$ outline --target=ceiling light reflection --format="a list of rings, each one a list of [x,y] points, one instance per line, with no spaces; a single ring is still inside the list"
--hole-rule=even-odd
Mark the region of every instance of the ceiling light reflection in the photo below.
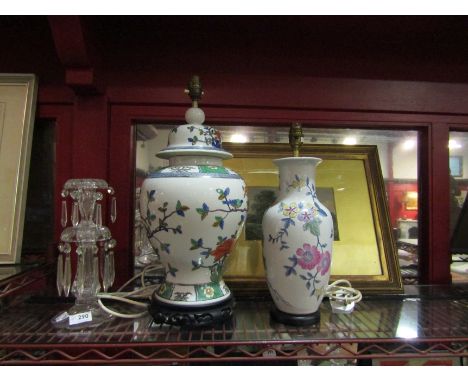
[[[458,149],[462,147],[462,146],[457,140],[451,139],[449,141],[449,149]]]
[[[236,133],[232,135],[230,139],[230,142],[237,143],[246,143],[247,141],[247,136],[243,134],[237,133]]]
[[[416,146],[416,140],[414,139],[408,139],[404,141],[402,146],[405,151],[408,151],[414,149]]]
[[[357,144],[357,140],[356,137],[352,136],[349,136],[344,138],[343,143],[345,145],[355,145]]]

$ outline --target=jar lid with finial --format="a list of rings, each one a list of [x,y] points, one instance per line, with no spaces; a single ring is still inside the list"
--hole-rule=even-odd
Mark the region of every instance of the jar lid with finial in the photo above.
[[[228,159],[232,158],[232,154],[224,150],[222,147],[221,133],[216,129],[202,124],[205,120],[205,115],[202,109],[198,107],[198,103],[204,93],[198,76],[193,76],[185,92],[189,95],[192,101],[192,107],[187,110],[185,114],[185,118],[187,123],[174,128],[170,131],[168,139],[168,146],[157,154],[158,157],[166,159],[176,156],[189,156],[200,155],[216,157],[223,159]]]

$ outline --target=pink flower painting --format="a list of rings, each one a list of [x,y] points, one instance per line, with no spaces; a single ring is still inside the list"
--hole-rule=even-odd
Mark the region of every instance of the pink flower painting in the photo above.
[[[321,254],[319,250],[314,246],[309,245],[311,244],[304,243],[302,248],[296,249],[297,261],[303,270],[304,269],[310,270],[316,267],[321,261]]]

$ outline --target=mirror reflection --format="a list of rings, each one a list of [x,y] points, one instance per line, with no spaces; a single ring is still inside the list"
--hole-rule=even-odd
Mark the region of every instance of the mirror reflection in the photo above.
[[[468,146],[468,132],[450,132],[449,147],[450,190],[450,224],[451,246],[451,273],[453,282],[468,282],[468,237],[466,233],[468,232],[468,205],[466,196],[468,192],[468,154],[466,149]]]
[[[418,137],[417,131],[409,130],[380,130],[308,127],[304,124],[304,144],[376,145],[378,149],[381,169],[385,183],[391,224],[398,249],[399,261],[403,279],[408,283],[417,283],[418,245],[418,161],[417,157]],[[137,131],[136,168],[136,180],[135,185],[138,196],[140,187],[147,174],[161,167],[168,165],[168,161],[158,158],[154,155],[166,146],[169,132],[175,124],[139,124],[135,127]],[[227,125],[214,126],[221,131],[224,142],[243,143],[288,143],[289,126],[280,127]],[[136,267],[156,261],[155,255],[142,234],[141,226],[138,222],[139,212],[135,210],[135,244],[134,249]]]

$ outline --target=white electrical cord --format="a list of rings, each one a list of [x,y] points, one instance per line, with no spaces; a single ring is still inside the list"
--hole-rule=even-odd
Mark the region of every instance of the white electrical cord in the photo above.
[[[335,302],[343,303],[347,306],[352,303],[358,303],[362,298],[362,293],[356,289],[351,287],[351,283],[347,280],[341,279],[334,282],[327,287],[326,294],[329,298],[331,302],[337,301]],[[346,284],[344,286],[339,284]]]
[[[117,292],[111,293],[97,293],[99,306],[106,312],[114,316],[125,318],[139,318],[147,314],[148,303],[136,301],[131,299],[136,297],[141,298],[150,298],[154,290],[159,284],[147,285],[135,290],[128,292],[120,292],[128,285],[137,278],[141,277],[141,285],[145,285],[145,277],[146,273],[153,270],[160,269],[160,266],[148,265],[142,272],[129,279]],[[362,299],[362,295],[360,291],[351,287],[351,283],[347,280],[341,279],[329,284],[326,290],[326,294],[329,298],[331,303],[336,302],[343,304],[347,307],[353,304],[351,308]],[[103,304],[102,299],[118,301],[139,307],[144,308],[142,312],[130,314],[118,312],[107,307]]]
[[[142,272],[129,279],[126,283],[119,288],[117,292],[111,293],[99,293],[97,294],[99,306],[106,312],[114,316],[125,318],[139,318],[147,314],[148,303],[133,300],[130,298],[147,298],[149,300],[154,290],[159,284],[145,285],[145,277],[148,272],[153,270],[160,269],[160,266],[149,265],[144,268]],[[121,313],[106,307],[102,301],[102,299],[118,301],[126,303],[135,306],[144,308],[144,311],[137,313],[129,314],[125,313]],[[121,291],[133,281],[140,277],[142,287],[138,289],[128,292],[123,292]]]

